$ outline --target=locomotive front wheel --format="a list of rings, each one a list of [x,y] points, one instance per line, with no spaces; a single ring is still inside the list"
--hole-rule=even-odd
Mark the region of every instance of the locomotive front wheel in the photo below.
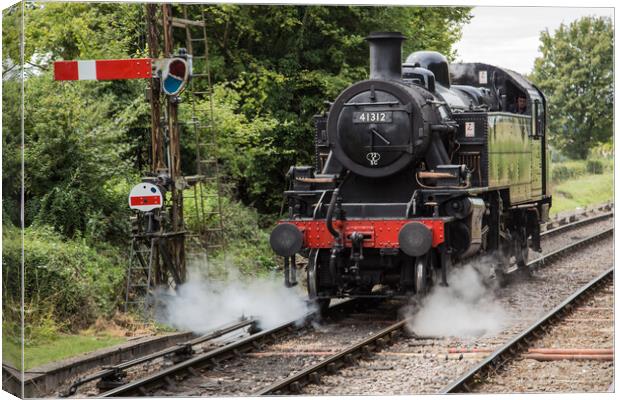
[[[325,315],[329,307],[331,299],[329,298],[318,298],[319,276],[318,278],[319,250],[312,250],[309,255],[307,267],[307,282],[308,296],[310,301],[317,305],[321,315]]]
[[[428,289],[428,279],[429,259],[428,255],[424,255],[416,258],[415,265],[415,291],[417,295],[423,295],[427,293]]]

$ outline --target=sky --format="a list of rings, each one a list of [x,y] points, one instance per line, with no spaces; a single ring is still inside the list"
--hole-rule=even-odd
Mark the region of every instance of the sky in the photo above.
[[[481,62],[504,67],[522,73],[528,73],[532,70],[535,58],[541,54],[538,50],[540,32],[546,29],[553,33],[562,23],[569,23],[584,16],[606,16],[614,18],[614,8],[580,8],[558,7],[485,7],[475,7],[472,11],[473,19],[463,28],[462,39],[456,44],[457,56],[456,61],[473,62]]]

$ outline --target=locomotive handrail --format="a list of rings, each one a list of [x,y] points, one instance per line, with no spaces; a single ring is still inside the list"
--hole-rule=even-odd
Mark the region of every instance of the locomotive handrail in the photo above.
[[[418,174],[420,178],[425,179],[429,178],[440,179],[445,178],[452,179],[455,177],[451,174],[446,172],[439,172],[423,171],[419,171]]]
[[[326,225],[328,230],[332,235],[334,237],[335,241],[339,241],[340,237],[340,233],[334,229],[332,221],[334,209],[339,193],[339,187],[333,191],[332,195],[327,212],[326,219]]]
[[[332,177],[330,178],[323,177],[321,178],[314,178],[300,177],[296,177],[295,180],[306,183],[332,183],[336,181],[336,179]]]
[[[323,201],[327,193],[327,190],[324,190],[323,193],[319,199],[319,200],[316,205],[313,214],[313,219],[316,219],[319,211],[322,207],[323,203]]]
[[[315,190],[292,190],[284,191],[285,196],[286,195],[314,195],[322,193],[325,191],[332,191],[336,189],[323,189],[317,190],[319,189]]]
[[[387,102],[371,102],[351,103],[344,103],[343,106],[370,106],[389,105],[396,105],[401,104],[397,101],[391,101]]]

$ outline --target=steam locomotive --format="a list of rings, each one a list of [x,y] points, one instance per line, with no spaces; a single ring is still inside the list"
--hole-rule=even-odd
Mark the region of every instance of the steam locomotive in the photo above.
[[[296,285],[296,253],[308,257],[307,282],[309,298],[326,307],[331,298],[347,297],[423,295],[434,284],[447,285],[447,276],[453,265],[481,253],[491,255],[496,273],[501,274],[508,268],[525,268],[529,249],[540,250],[539,224],[548,218],[551,199],[549,188],[545,130],[546,102],[543,93],[523,77],[512,71],[481,63],[449,64],[442,54],[430,51],[413,52],[402,64],[402,43],[405,37],[397,32],[374,32],[366,38],[370,48],[370,78],[353,84],[342,92],[323,115],[316,116],[316,166],[292,166],[287,175],[289,186],[285,194],[288,206],[288,218],[281,220],[271,233],[270,242],[275,253],[283,257],[286,286]]]

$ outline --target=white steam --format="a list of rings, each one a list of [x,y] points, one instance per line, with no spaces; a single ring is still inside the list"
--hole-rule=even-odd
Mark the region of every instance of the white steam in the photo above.
[[[452,271],[448,278],[449,287],[435,286],[429,295],[421,301],[421,306],[412,317],[410,325],[411,330],[420,336],[469,337],[475,337],[491,335],[500,332],[505,325],[507,318],[506,312],[493,296],[493,291],[485,285],[482,273],[468,263],[460,268]]]
[[[235,321],[244,316],[256,318],[261,329],[268,329],[283,323],[302,318],[310,309],[301,290],[297,288],[286,288],[280,275],[263,278],[242,276],[234,267],[227,266],[226,277],[217,279],[209,279],[195,270],[189,274],[189,280],[179,287],[176,294],[167,295],[160,292],[157,300],[160,306],[157,315],[157,319],[178,329],[191,331],[202,334]]]

